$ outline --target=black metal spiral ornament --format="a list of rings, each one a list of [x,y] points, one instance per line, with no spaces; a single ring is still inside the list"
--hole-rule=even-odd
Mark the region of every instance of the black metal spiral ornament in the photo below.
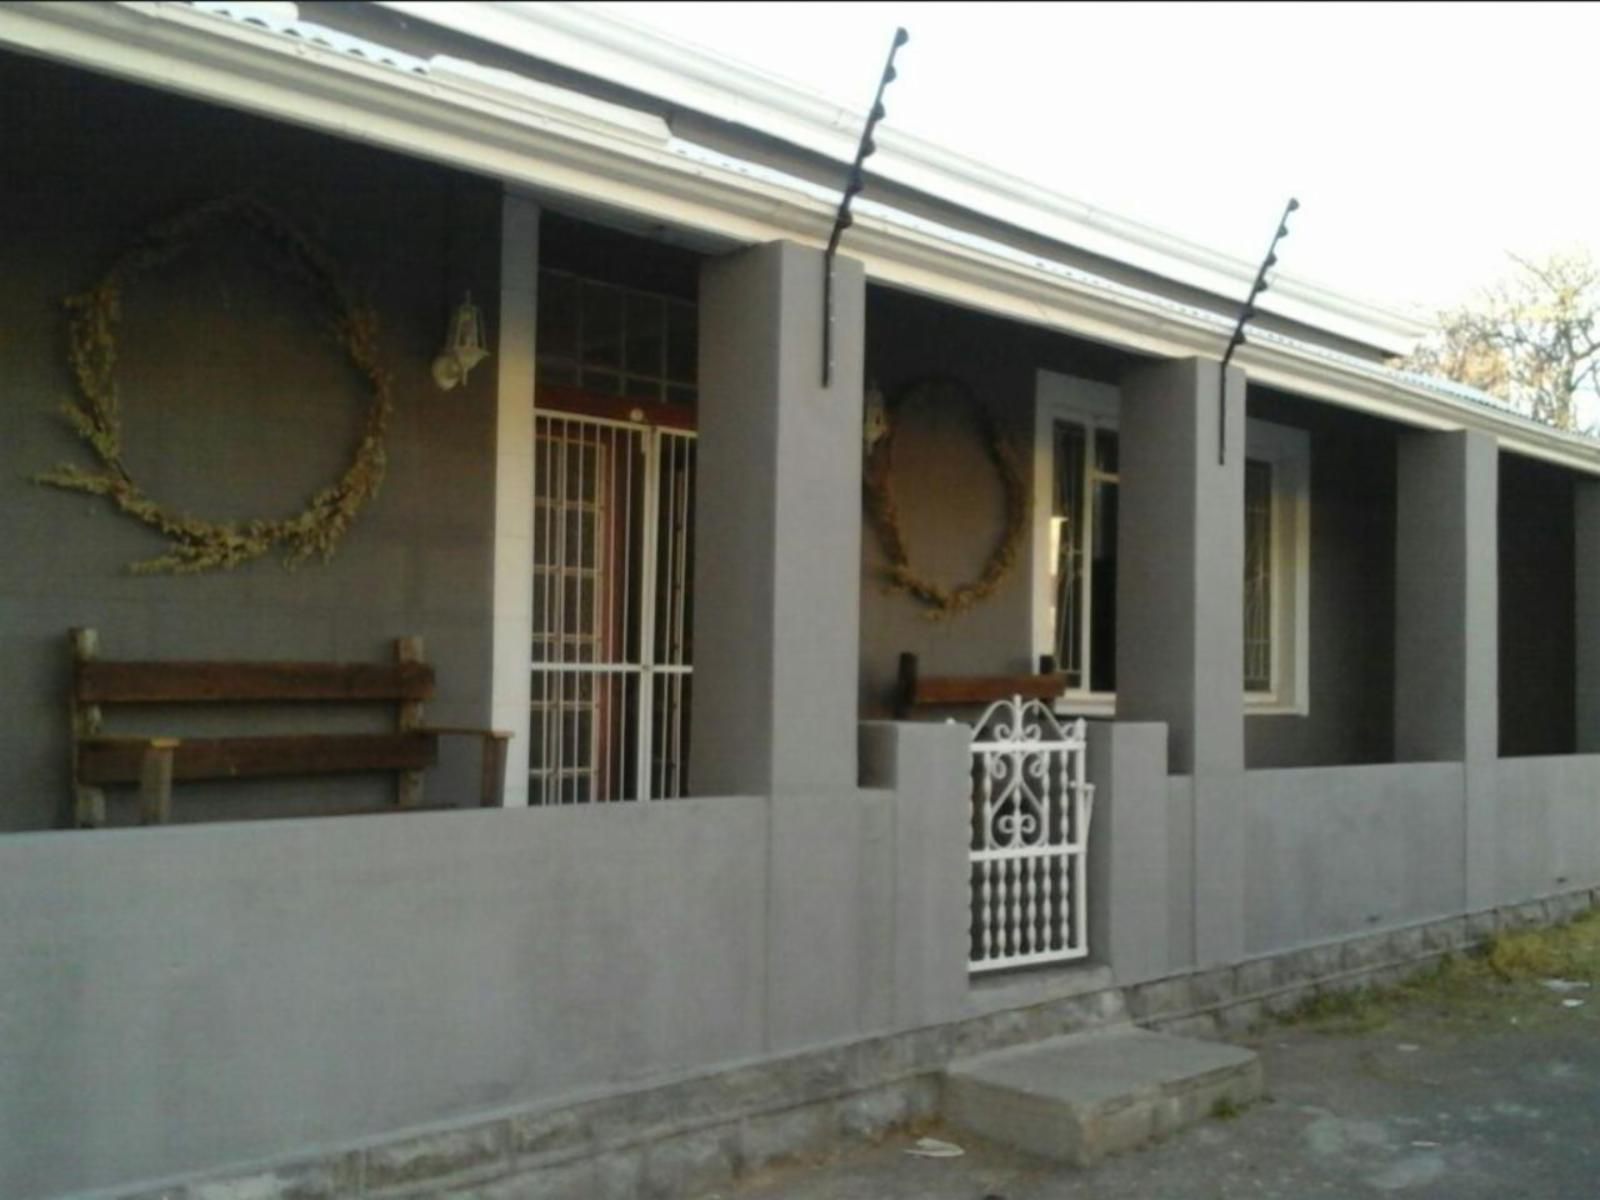
[[[1219,427],[1218,464],[1225,462],[1226,428],[1226,402],[1225,389],[1226,369],[1237,348],[1245,342],[1245,326],[1258,314],[1254,302],[1269,286],[1267,274],[1278,261],[1276,251],[1279,242],[1289,234],[1288,219],[1299,207],[1299,201],[1291,196],[1287,203],[1267,252],[1259,268],[1246,301],[1240,312],[1232,335],[1222,359],[1219,377]]]
[[[886,115],[882,100],[885,90],[897,75],[894,63],[897,51],[909,41],[909,33],[902,27],[896,29],[881,78],[849,172],[825,254],[823,289],[823,347],[822,382],[824,387],[830,386],[833,367],[833,263],[842,235],[854,222],[850,211],[853,200],[865,187],[863,161],[877,150],[872,137],[878,124]]]

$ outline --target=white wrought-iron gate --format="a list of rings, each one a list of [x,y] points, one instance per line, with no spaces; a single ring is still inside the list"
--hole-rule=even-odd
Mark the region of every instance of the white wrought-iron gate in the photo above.
[[[695,434],[686,430],[549,411],[536,413],[530,802],[538,805],[677,797],[686,791],[692,661],[690,641]]]
[[[978,972],[1081,958],[1087,956],[1087,849],[1094,790],[1086,780],[1086,726],[1082,719],[1064,723],[1042,702],[1016,697],[990,705],[975,727],[972,751],[970,874],[970,970]]]

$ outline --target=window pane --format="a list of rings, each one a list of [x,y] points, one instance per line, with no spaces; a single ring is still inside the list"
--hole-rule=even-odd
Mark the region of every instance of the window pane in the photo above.
[[[1112,693],[1116,685],[1115,654],[1115,631],[1117,572],[1118,485],[1111,480],[1095,483],[1094,506],[1093,552],[1090,567],[1091,593],[1091,616],[1089,670],[1091,691]]]
[[[1105,474],[1116,475],[1119,469],[1118,444],[1118,436],[1116,432],[1104,429],[1097,429],[1095,436],[1095,467],[1097,472]]]
[[[613,373],[591,370],[585,370],[582,375],[581,380],[582,387],[587,390],[606,395],[615,395],[620,392],[622,384],[622,376]]]
[[[571,276],[555,272],[541,272],[538,299],[537,353],[540,361],[555,360],[570,363],[576,361],[578,356],[578,282]]]
[[[1244,627],[1244,685],[1247,692],[1266,692],[1272,689],[1272,614],[1271,610],[1272,514],[1272,465],[1266,462],[1247,459],[1245,473]]]
[[[542,354],[538,356],[537,377],[538,383],[542,385],[572,386],[578,384],[579,376],[575,363],[557,359],[548,359]]]
[[[622,363],[622,292],[618,289],[585,281],[582,286],[582,336],[581,355],[584,367],[619,368]]]
[[[659,380],[663,372],[663,350],[664,338],[663,301],[658,297],[637,293],[629,293],[626,298],[626,370],[630,375]]]
[[[696,305],[688,303],[669,301],[667,305],[667,377],[675,382],[692,383],[697,381],[698,330],[698,315]]]
[[[1083,669],[1082,620],[1084,605],[1084,495],[1083,484],[1086,449],[1085,430],[1080,426],[1064,423],[1056,425],[1054,509],[1052,527],[1056,536],[1054,618],[1054,650],[1059,670],[1065,673],[1067,688],[1082,688],[1086,682]]]

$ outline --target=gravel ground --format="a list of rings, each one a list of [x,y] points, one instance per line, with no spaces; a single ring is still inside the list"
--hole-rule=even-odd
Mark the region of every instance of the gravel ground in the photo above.
[[[1508,983],[1480,961],[1462,962],[1402,994],[1353,1003],[1337,1001],[1239,1040],[1262,1053],[1269,1098],[1228,1119],[1215,1117],[1154,1146],[1083,1171],[1035,1159],[946,1128],[914,1131],[958,1142],[967,1152],[957,1159],[922,1159],[904,1153],[913,1135],[768,1172],[719,1195],[744,1200],[1057,1200],[1093,1197],[1153,1197],[1188,1200],[1253,1197],[1360,1197],[1397,1195],[1448,1200],[1600,1197],[1600,921],[1587,920],[1579,943],[1566,934],[1561,957],[1533,961],[1530,969]]]

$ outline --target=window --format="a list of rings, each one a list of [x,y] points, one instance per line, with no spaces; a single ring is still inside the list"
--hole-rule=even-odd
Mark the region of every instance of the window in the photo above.
[[[540,384],[576,388],[594,394],[693,406],[697,396],[698,308],[691,302],[599,282],[548,268],[540,272],[537,366]]]
[[[1071,712],[1114,713],[1116,684],[1115,629],[1119,471],[1118,396],[1115,387],[1041,372],[1037,416],[1036,498],[1049,519],[1036,523],[1035,554],[1037,580],[1034,629],[1036,652],[1053,656],[1068,685],[1062,706]],[[1251,420],[1248,427],[1245,472],[1243,613],[1243,675],[1247,706],[1254,712],[1306,712],[1309,444],[1305,432]]]

